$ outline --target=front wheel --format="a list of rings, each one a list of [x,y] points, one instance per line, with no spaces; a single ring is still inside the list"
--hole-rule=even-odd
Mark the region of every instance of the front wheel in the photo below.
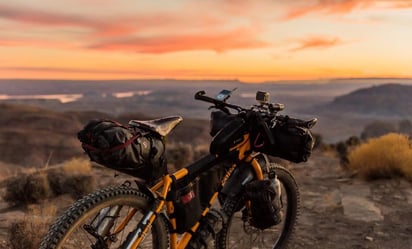
[[[282,207],[281,211],[282,217],[282,221],[278,224],[263,230],[253,227],[245,217],[245,212],[239,211],[239,205],[243,205],[241,199],[233,200],[227,199],[223,206],[223,211],[229,216],[228,221],[224,224],[222,229],[216,237],[216,248],[229,249],[233,248],[242,249],[276,249],[285,248],[293,232],[296,223],[300,202],[298,187],[292,174],[285,168],[275,164],[271,164],[269,168],[269,172],[275,172],[281,184],[281,199]]]
[[[48,233],[40,245],[40,249],[62,249],[89,248],[98,249],[123,248],[123,244],[129,233],[134,230],[144,214],[148,211],[151,201],[146,195],[133,188],[124,186],[106,188],[86,196],[75,203],[60,217],[56,221],[51,227]],[[162,215],[159,215],[152,226],[139,248],[154,248],[159,249],[168,248],[168,238],[167,227],[163,219]]]

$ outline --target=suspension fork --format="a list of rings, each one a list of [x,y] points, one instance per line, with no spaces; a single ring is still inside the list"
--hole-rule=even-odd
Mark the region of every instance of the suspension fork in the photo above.
[[[143,240],[151,226],[166,204],[166,197],[173,181],[171,176],[165,175],[161,182],[152,187],[150,191],[154,191],[158,190],[163,187],[162,191],[149,209],[144,216],[140,221],[135,230],[134,230],[128,235],[126,240],[120,248],[123,249],[136,249]],[[120,225],[119,230],[123,229],[125,225],[132,217],[136,211],[134,208]],[[188,171],[184,169],[177,171],[173,176],[178,179],[179,179],[187,175]]]

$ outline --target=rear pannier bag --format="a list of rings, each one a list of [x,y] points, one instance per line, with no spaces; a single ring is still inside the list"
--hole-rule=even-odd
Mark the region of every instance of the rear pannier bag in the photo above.
[[[159,135],[149,132],[127,127],[115,121],[109,120],[91,120],[78,134],[78,138],[82,143],[82,147],[92,161],[94,161],[102,165],[130,175],[136,176],[149,182],[152,182],[158,179],[166,173],[165,145],[162,139]]]
[[[256,180],[247,184],[245,189],[246,193],[246,200],[250,202],[250,207],[251,217],[250,224],[255,227],[261,229],[265,229],[277,224],[281,221],[281,217],[280,212],[273,203],[276,195],[275,189],[270,180]]]
[[[297,125],[305,121],[293,118],[289,118],[285,120],[287,121],[279,122],[272,128],[270,128],[271,134],[274,139],[274,144],[270,144],[269,140],[267,139],[262,131],[256,133],[252,138],[252,142],[255,150],[265,153],[265,154],[285,159],[295,163],[306,162],[311,155],[314,144],[314,139],[310,130],[306,128]]]

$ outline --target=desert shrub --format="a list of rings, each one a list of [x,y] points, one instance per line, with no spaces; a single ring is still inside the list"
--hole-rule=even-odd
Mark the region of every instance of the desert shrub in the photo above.
[[[339,157],[341,166],[346,167],[348,167],[347,166],[349,162],[348,155],[353,148],[361,143],[361,141],[358,137],[354,136],[352,136],[347,139],[347,140],[339,142],[335,145],[335,149]]]
[[[64,185],[66,189],[65,193],[71,194],[72,197],[76,198],[76,199],[85,195],[93,191],[95,184],[94,177],[90,175],[81,174],[77,174],[77,175],[68,176],[65,181]]]
[[[209,146],[198,146],[194,149],[194,153],[193,160],[195,161],[200,159],[205,156],[209,154]]]
[[[322,150],[326,147],[323,140],[323,136],[322,135],[317,133],[313,133],[314,141],[315,141],[313,149],[318,149]]]
[[[175,144],[167,144],[166,155],[168,163],[173,164],[176,169],[179,169],[187,165],[194,160],[194,151],[191,145],[182,143],[179,143]]]
[[[48,171],[48,179],[52,190],[55,196],[63,194],[70,194],[72,197],[77,198],[83,195],[91,192],[95,187],[95,178],[90,174],[91,170],[91,164],[89,160],[77,158],[73,158],[62,165],[62,167],[53,168]]]
[[[78,173],[83,174],[88,174],[90,173],[92,168],[91,165],[90,160],[83,158],[72,158],[64,163],[63,166],[63,171],[64,171],[70,174]]]
[[[28,214],[21,220],[13,222],[8,229],[8,241],[10,248],[17,249],[35,249],[39,248],[42,239],[48,231],[49,226],[53,220],[56,214],[56,206],[49,206],[45,209],[41,210],[33,210]]]
[[[90,163],[85,160],[78,160],[73,159],[58,167],[54,167],[34,172],[30,174],[21,174],[16,177],[9,179],[6,184],[5,192],[3,199],[13,205],[25,205],[33,203],[38,203],[41,201],[64,194],[70,194],[72,197],[77,198],[92,191],[95,187],[95,180],[92,174],[88,174],[91,168]]]
[[[6,186],[6,190],[3,199],[6,201],[15,205],[34,203],[36,203],[49,198],[54,195],[51,189],[46,172],[36,172],[30,175],[25,175],[21,174],[9,180]]]
[[[351,170],[355,171],[360,175],[368,179],[383,178],[390,178],[396,176],[404,176],[412,179],[412,152],[410,140],[406,136],[399,134],[391,133],[381,137],[372,139],[351,151],[348,158],[349,162],[348,166]]]
[[[53,171],[48,172],[48,178],[50,185],[52,191],[54,196],[58,196],[64,194],[70,194],[72,197],[77,198],[82,196],[88,193],[92,192],[96,184],[95,179],[92,175],[80,173],[70,174],[63,171],[51,170]]]

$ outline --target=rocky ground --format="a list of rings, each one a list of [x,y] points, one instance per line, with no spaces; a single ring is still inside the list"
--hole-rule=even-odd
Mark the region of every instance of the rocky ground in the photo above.
[[[412,249],[412,183],[402,179],[378,180],[367,182],[360,179],[349,177],[347,173],[342,171],[337,160],[326,156],[316,156],[309,162],[303,165],[299,165],[291,169],[295,176],[300,188],[301,198],[301,208],[299,222],[290,248],[297,249],[325,248],[346,249],[364,249],[368,248],[381,249]]]
[[[332,249],[412,249],[412,183],[402,179],[380,180],[368,182],[350,176],[340,168],[338,160],[329,156],[315,154],[308,163],[289,167],[299,185],[301,196],[301,206],[299,220],[290,248],[295,249]],[[25,217],[25,211],[8,207],[6,203],[0,203],[0,248],[6,248],[7,234],[8,226],[14,221]],[[63,198],[56,202],[68,206],[69,200]]]

